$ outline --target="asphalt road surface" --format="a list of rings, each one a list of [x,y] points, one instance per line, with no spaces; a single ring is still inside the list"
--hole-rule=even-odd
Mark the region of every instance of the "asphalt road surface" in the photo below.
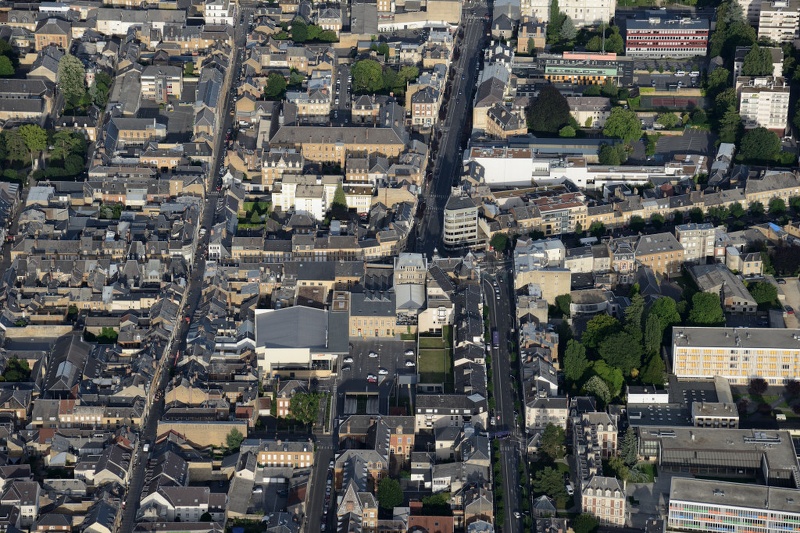
[[[487,12],[485,7],[475,7],[473,14],[466,10],[463,19],[464,36],[461,40],[459,59],[454,63],[455,72],[451,87],[445,119],[437,125],[437,130],[442,132],[438,149],[432,159],[433,169],[431,181],[426,184],[424,196],[426,203],[426,208],[417,232],[416,251],[431,257],[435,248],[441,248],[443,210],[451,191],[451,185],[462,169],[462,153],[461,138],[468,123],[468,116],[471,111],[471,102],[476,80],[475,74],[482,60],[481,53],[485,38],[486,22],[482,16]]]
[[[169,367],[172,363],[175,351],[186,349],[185,341],[190,326],[182,319],[176,327],[173,339],[168,345],[160,360],[146,408],[145,419],[139,442],[134,452],[130,473],[130,479],[120,523],[117,532],[130,533],[135,526],[136,511],[144,488],[144,480],[149,453],[145,453],[142,448],[145,443],[153,444],[157,436],[157,425],[164,412],[163,396],[157,398],[153,392],[165,389],[169,379]],[[204,256],[208,241],[208,232],[199,239],[187,289],[182,302],[179,317],[193,316],[200,301],[202,286],[202,275],[205,265]],[[216,158],[207,178],[206,191],[216,191],[215,182],[222,164],[222,143],[225,136],[223,132],[230,128],[233,118],[227,111],[231,104],[230,98],[231,92],[230,85],[239,72],[242,57],[235,53],[232,68],[226,79],[225,102],[221,108],[224,114],[224,127],[217,136],[214,148]],[[218,194],[214,192],[209,192],[207,201],[201,203],[201,225],[210,228],[213,223]],[[235,33],[236,48],[244,48],[246,36],[243,25],[236,24]],[[253,8],[243,8],[242,12],[248,17]]]
[[[491,326],[496,328],[500,335],[500,347],[492,349],[492,366],[495,404],[495,430],[510,430],[511,436],[500,441],[500,457],[502,472],[502,480],[505,496],[505,522],[502,530],[514,533],[522,530],[522,520],[515,518],[513,513],[518,510],[520,501],[518,464],[523,460],[520,451],[520,443],[524,442],[524,434],[520,432],[516,425],[514,389],[511,385],[513,380],[508,349],[508,337],[515,326],[513,303],[513,280],[504,264],[501,264],[495,272],[489,271],[482,275],[482,286],[484,293],[484,300],[489,310],[489,318]]]

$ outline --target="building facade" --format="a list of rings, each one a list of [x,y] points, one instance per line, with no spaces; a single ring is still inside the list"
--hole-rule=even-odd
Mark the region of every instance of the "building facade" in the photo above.
[[[738,77],[737,82],[737,87],[741,85],[739,96],[740,113],[745,129],[753,129],[759,127],[764,127],[782,136],[787,129],[790,103],[790,88],[783,78],[763,77]]]
[[[450,196],[444,209],[443,242],[445,248],[457,248],[473,246],[478,243],[478,207],[473,199],[467,196],[456,193]]]
[[[710,26],[708,19],[650,17],[646,19],[632,19],[627,21],[626,44],[626,56],[644,58],[683,58],[705,56],[708,45]]]

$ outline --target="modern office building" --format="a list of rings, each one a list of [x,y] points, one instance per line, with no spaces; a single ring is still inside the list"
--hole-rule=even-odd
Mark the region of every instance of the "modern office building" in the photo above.
[[[667,528],[667,532],[694,531],[724,531],[728,533],[772,533],[782,531],[800,531],[800,491],[794,489],[717,481],[674,477],[671,483]]]
[[[447,201],[444,212],[443,241],[445,248],[459,248],[472,246],[478,243],[478,206],[473,198],[455,191]]]
[[[768,381],[769,385],[781,385],[788,379],[796,378],[800,373],[800,331],[793,329],[751,328],[684,327],[674,327],[672,335],[672,364],[674,374],[680,379],[710,379],[717,375],[728,379],[733,385],[746,385],[753,377],[760,377]]]
[[[708,19],[650,17],[639,19],[631,19],[627,20],[626,43],[626,56],[642,58],[683,58],[705,56],[707,50],[710,32],[710,25]]]

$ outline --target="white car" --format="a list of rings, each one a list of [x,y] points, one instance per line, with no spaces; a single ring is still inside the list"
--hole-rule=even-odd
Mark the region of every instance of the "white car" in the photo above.
[[[406,350],[404,353],[405,356],[413,356],[415,355],[414,350],[408,349],[410,350]]]
[[[415,367],[415,362],[410,360],[408,360],[405,362],[405,366],[408,367]]]
[[[565,486],[567,492],[569,496],[573,496],[574,494],[574,489],[571,483],[567,483]]]
[[[376,352],[372,351],[370,351],[368,355],[368,357],[373,358],[377,358],[378,356],[378,354]]]
[[[378,372],[379,375],[388,375],[388,370],[384,368],[380,368]]]
[[[354,359],[352,357],[348,356],[349,357],[345,357],[343,360],[344,363],[353,363],[354,361]]]

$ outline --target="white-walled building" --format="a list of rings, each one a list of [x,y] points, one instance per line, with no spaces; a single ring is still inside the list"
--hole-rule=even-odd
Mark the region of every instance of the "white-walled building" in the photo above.
[[[577,27],[596,25],[607,23],[613,18],[616,8],[616,0],[560,0],[558,4],[560,11],[570,17]],[[549,19],[551,0],[521,0],[520,11],[522,16],[535,16],[538,21],[548,23]]]
[[[235,4],[228,0],[207,0],[204,9],[204,20],[206,24],[225,24],[233,26],[234,24],[235,12]]]
[[[800,0],[762,0],[760,7],[760,12],[758,24],[758,39],[765,39],[779,43],[787,42],[791,42],[798,38],[798,34],[800,29]]]
[[[763,127],[782,135],[787,130],[790,101],[790,88],[783,78],[765,77],[740,77],[736,80],[739,91],[739,101],[740,113],[745,129],[753,129],[759,127]]]
[[[316,220],[323,220],[333,199],[339,183],[339,176],[325,176],[321,177],[305,175],[286,175],[282,180],[273,184],[272,201],[274,208],[278,208],[285,212],[293,210],[297,213],[305,214],[312,217]]]

